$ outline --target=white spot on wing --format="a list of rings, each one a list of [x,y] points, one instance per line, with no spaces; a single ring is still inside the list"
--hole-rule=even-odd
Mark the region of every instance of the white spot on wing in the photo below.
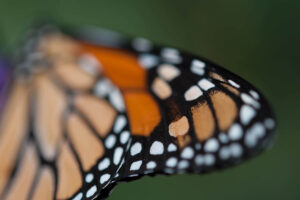
[[[125,110],[125,108],[123,98],[121,93],[118,88],[117,90],[116,88],[112,90],[109,94],[109,100],[114,107],[119,111],[121,112]]]
[[[204,69],[205,65],[205,63],[199,60],[196,59],[192,61],[191,66],[191,71],[196,74],[202,76],[200,75],[204,75],[205,71]]]
[[[173,157],[169,158],[166,162],[166,166],[169,167],[175,167],[177,163],[177,158]]]
[[[115,135],[109,135],[105,141],[105,147],[109,149],[110,149],[114,146],[116,142],[116,138]]]
[[[253,134],[246,134],[245,139],[245,143],[247,147],[253,147],[257,144],[257,140]]]
[[[149,69],[157,65],[159,61],[159,58],[157,56],[150,54],[141,54],[143,55],[139,56],[139,59],[138,59],[141,66],[147,69]]]
[[[206,79],[201,79],[198,83],[198,84],[202,89],[206,91],[216,86],[208,80]]]
[[[275,121],[273,119],[269,118],[265,120],[264,123],[267,129],[273,129],[275,126]]]
[[[195,161],[196,165],[200,165],[199,166],[204,164],[204,156],[202,155],[198,155],[195,157]]]
[[[219,147],[219,144],[217,140],[218,139],[212,138],[208,140],[204,146],[204,150],[207,152],[215,152],[217,151]]]
[[[126,117],[122,115],[121,115],[119,116],[118,116],[115,122],[114,129],[113,129],[115,133],[119,133],[125,126],[127,122]]]
[[[228,80],[229,83],[233,86],[237,88],[241,88],[239,87],[241,86],[232,80]]]
[[[169,151],[167,152],[173,152],[177,150],[177,148],[175,144],[171,143],[170,143],[167,150]]]
[[[152,43],[148,40],[144,38],[136,38],[132,41],[132,45],[135,50],[142,52],[150,51],[152,47]]]
[[[181,157],[187,159],[191,159],[194,155],[194,151],[191,147],[187,147],[182,151],[181,156]]]
[[[254,97],[254,98],[258,100],[259,99],[259,95],[256,91],[252,90],[251,89],[249,93]]]
[[[229,158],[231,154],[229,147],[227,147],[225,146],[221,148],[219,154],[220,158],[223,160],[225,160],[229,159]]]
[[[149,169],[153,169],[157,166],[155,162],[153,161],[151,161],[147,163],[146,168]]]
[[[256,112],[253,108],[248,105],[243,105],[241,108],[240,113],[240,117],[242,124],[246,125],[249,124],[250,121],[255,117],[256,113]]]
[[[234,143],[230,145],[230,148],[232,156],[236,158],[241,156],[243,154],[243,150],[240,144],[236,143]]]
[[[123,131],[120,136],[120,140],[121,144],[126,144],[124,143],[128,142],[129,137],[130,139],[130,135],[129,131]]]
[[[241,139],[243,135],[243,131],[241,126],[238,124],[233,124],[229,130],[228,134],[230,139],[233,140],[237,140]]]
[[[162,76],[162,78],[167,81],[171,81],[180,75],[181,72],[180,71],[178,68],[172,65],[168,64],[163,64],[161,65],[157,68],[157,72],[161,78]]]
[[[131,156],[134,156],[140,153],[142,149],[142,147],[141,143],[137,142],[131,147],[130,154],[131,152]]]
[[[93,186],[87,191],[86,196],[88,198],[92,197],[97,191],[97,188],[95,184],[94,186]]]
[[[180,169],[184,169],[188,168],[189,164],[189,162],[185,160],[183,160],[178,163],[178,168]]]
[[[255,146],[260,138],[264,137],[266,132],[264,126],[260,123],[256,123],[246,132],[245,141],[246,146],[250,147],[250,148]]]
[[[129,177],[136,177],[140,175],[137,174],[133,174],[129,175]]]
[[[102,97],[106,97],[109,93],[112,90],[113,86],[109,80],[107,79],[101,79],[101,80],[97,82],[94,88],[94,92],[96,96]]]
[[[153,142],[153,143],[150,148],[150,154],[155,155],[159,155],[163,154],[164,150],[164,146],[163,146],[162,142],[158,141],[157,141]]]
[[[101,171],[107,169],[110,164],[110,162],[109,158],[106,158],[104,159],[100,162],[98,166],[98,170]]]
[[[130,167],[130,171],[134,171],[139,170],[142,164],[142,160],[138,160],[140,161],[136,161],[132,163]]]
[[[215,158],[212,154],[208,154],[204,156],[204,161],[205,165],[210,166],[214,164],[215,162]]]
[[[200,97],[203,93],[198,86],[192,86],[185,92],[184,96],[186,101],[191,101],[196,99]]]
[[[93,181],[94,177],[95,176],[91,173],[90,173],[86,175],[85,180],[88,184],[89,183]]]
[[[172,63],[177,64],[182,62],[182,59],[178,50],[173,48],[163,48],[161,52],[161,56],[164,57],[162,58],[168,62]]]
[[[123,149],[121,147],[117,147],[114,152],[113,161],[114,164],[117,165],[120,163],[120,160],[123,154]]]
[[[101,176],[100,179],[100,184],[103,184],[109,180],[111,176],[110,174],[105,174]]]
[[[229,140],[228,136],[224,133],[220,133],[219,135],[219,139],[221,143],[228,143],[229,141]]]
[[[250,96],[248,94],[242,93],[241,95],[241,99],[247,104],[251,105],[256,108],[260,108],[260,104],[254,99]]]
[[[72,200],[81,200],[83,196],[83,194],[81,193],[77,194]]]

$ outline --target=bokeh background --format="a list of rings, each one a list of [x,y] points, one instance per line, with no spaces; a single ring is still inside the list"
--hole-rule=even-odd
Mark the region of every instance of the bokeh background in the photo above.
[[[168,177],[162,176],[154,178],[146,177],[135,182],[120,184],[111,195],[110,200],[123,199],[133,200],[138,199],[170,199],[174,200],[191,199],[216,200],[222,199],[227,200],[296,199],[300,199],[300,132],[300,93],[299,75],[300,71],[299,54],[300,42],[300,0],[230,0],[224,1],[211,0],[184,1],[150,0],[121,0],[117,1],[89,0],[84,1],[54,0],[47,1],[33,0],[22,1],[10,0],[0,0],[0,27],[2,52],[11,52],[12,48],[18,43],[20,37],[26,28],[40,19],[50,18],[69,25],[77,25],[90,24],[108,28],[126,33],[135,36],[142,36],[159,43],[177,47],[205,57],[240,75],[254,84],[265,94],[273,106],[279,122],[278,129],[278,137],[273,148],[254,159],[237,167],[206,175],[181,175]]]

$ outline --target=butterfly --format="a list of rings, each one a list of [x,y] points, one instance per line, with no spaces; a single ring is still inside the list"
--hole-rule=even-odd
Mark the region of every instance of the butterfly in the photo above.
[[[145,175],[193,173],[205,173],[235,165],[257,154],[267,147],[272,140],[275,128],[275,117],[269,105],[261,93],[249,83],[238,76],[203,58],[169,47],[159,46],[144,38],[130,38],[121,34],[93,27],[87,27],[71,31],[48,25],[30,31],[15,61],[14,76],[9,88],[8,100],[1,115],[0,134],[0,199],[71,199],[75,200],[88,199],[105,199],[118,183],[137,179]]]

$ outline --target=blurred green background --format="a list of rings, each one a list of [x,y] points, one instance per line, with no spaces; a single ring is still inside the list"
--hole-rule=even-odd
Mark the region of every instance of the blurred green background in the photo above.
[[[109,199],[144,199],[170,199],[174,200],[189,199],[215,200],[220,199],[232,200],[291,199],[300,199],[300,155],[300,113],[299,55],[300,39],[300,1],[259,0],[255,1],[238,0],[216,1],[200,0],[196,1],[138,0],[103,1],[99,0],[73,1],[64,0],[60,1],[53,0],[49,1],[31,0],[26,1],[0,0],[0,29],[5,47],[14,46],[26,28],[39,19],[51,18],[63,23],[74,25],[90,24],[117,30],[135,36],[143,36],[156,42],[177,47],[206,57],[249,80],[265,94],[273,106],[279,122],[278,130],[279,136],[271,150],[248,162],[232,169],[206,175],[185,175],[151,178],[147,177],[134,182],[121,184],[116,188]]]

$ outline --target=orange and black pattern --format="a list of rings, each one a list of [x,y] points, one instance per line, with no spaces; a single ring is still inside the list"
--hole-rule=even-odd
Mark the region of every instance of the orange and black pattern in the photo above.
[[[93,199],[105,199],[118,182],[134,180],[145,175],[188,173],[205,173],[237,164],[261,152],[271,141],[275,125],[275,120],[269,106],[261,93],[245,80],[206,60],[169,47],[160,47],[143,38],[129,39],[117,33],[95,28],[86,28],[75,31],[70,36],[54,27],[47,26],[31,31],[15,62],[14,78],[9,88],[10,92],[4,111],[1,115],[0,134],[0,199],[10,200],[15,199],[70,199],[74,200]]]

